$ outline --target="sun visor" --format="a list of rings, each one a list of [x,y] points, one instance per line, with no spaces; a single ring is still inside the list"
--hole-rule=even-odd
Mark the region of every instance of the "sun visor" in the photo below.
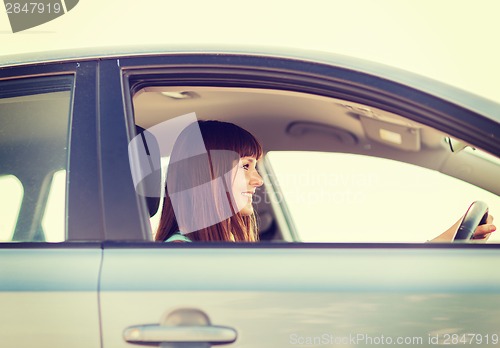
[[[421,139],[420,128],[397,120],[378,118],[374,116],[368,116],[360,114],[359,117],[365,132],[368,138],[377,142],[406,151],[411,151],[416,152],[420,150],[421,146]]]

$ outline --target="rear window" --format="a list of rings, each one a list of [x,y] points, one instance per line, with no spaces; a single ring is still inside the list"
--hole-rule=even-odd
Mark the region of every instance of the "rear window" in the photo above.
[[[67,75],[16,79],[0,81],[0,164],[0,219],[0,241],[63,241],[65,234],[65,172],[67,168],[68,132],[74,76]]]

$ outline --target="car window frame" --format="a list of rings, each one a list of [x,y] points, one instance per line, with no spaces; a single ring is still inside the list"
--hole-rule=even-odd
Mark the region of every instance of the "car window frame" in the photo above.
[[[352,102],[368,105],[403,116],[468,142],[490,153],[500,154],[500,144],[489,140],[499,136],[498,112],[493,108],[491,101],[466,93],[450,86],[401,70],[393,71],[388,67],[368,62],[361,68],[362,64],[358,62],[354,69],[349,69],[344,61],[327,60],[319,56],[317,62],[307,59],[297,59],[278,56],[240,54],[236,53],[215,54],[191,53],[173,53],[160,55],[123,57],[119,59],[125,96],[129,99],[130,87],[132,94],[147,84],[151,86],[173,86],[181,84],[185,86],[191,83],[195,86],[250,87],[279,89],[313,94],[341,99],[345,97]],[[485,104],[487,115],[482,115],[474,111],[481,103]],[[218,73],[227,78],[218,80],[208,79]],[[439,89],[436,95],[432,95],[419,87],[431,90]],[[379,71],[379,75],[370,74],[363,71]],[[443,94],[447,94],[448,99],[437,96]],[[460,98],[464,99],[463,104],[455,101]],[[128,101],[125,108],[130,108]],[[202,76],[197,78],[193,73]]]
[[[147,86],[162,86],[191,85],[196,86],[254,88],[268,88],[306,93],[336,98],[345,98],[353,102],[373,106],[402,116],[481,146],[482,149],[494,153],[500,153],[500,145],[485,141],[494,132],[500,132],[500,126],[493,120],[479,114],[463,105],[459,105],[427,93],[412,86],[412,80],[408,79],[406,84],[365,73],[361,71],[348,69],[341,65],[337,66],[304,60],[296,60],[287,58],[239,54],[212,54],[182,53],[178,54],[125,57],[119,59],[125,108],[130,141],[135,135],[135,124],[133,112],[132,97],[139,90]],[[144,200],[141,201],[140,215],[144,226],[149,222]],[[467,125],[474,124],[474,133]],[[282,208],[282,214],[287,215],[287,210]]]

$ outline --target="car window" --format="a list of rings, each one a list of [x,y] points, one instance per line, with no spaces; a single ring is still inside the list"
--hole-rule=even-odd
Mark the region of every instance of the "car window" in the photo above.
[[[473,185],[433,170],[402,162],[382,158],[342,153],[273,151],[267,154],[267,161],[271,164],[275,178],[280,188],[280,193],[276,197],[283,200],[286,204],[301,240],[307,242],[422,242],[431,239],[444,231],[463,214],[471,203],[477,199],[488,203],[492,216],[499,216],[496,210],[500,205],[500,197]],[[492,236],[490,241],[494,241],[496,236]]]
[[[472,202],[479,200],[489,204],[491,215],[498,216],[499,196],[500,191],[496,177],[500,166],[497,158],[479,150],[474,150],[464,141],[453,138],[454,148],[449,133],[387,110],[346,100],[303,93],[269,89],[240,88],[155,86],[143,88],[133,95],[134,123],[152,134],[160,156],[168,156],[185,120],[215,120],[231,122],[246,129],[258,139],[267,153],[259,168],[264,179],[263,185],[255,190],[252,200],[259,223],[260,241],[345,242],[414,242],[421,243],[434,238],[446,231],[463,216]],[[140,154],[145,155],[138,168],[132,167],[132,174],[137,174],[136,187],[152,173],[157,172],[149,161],[155,151],[144,151],[140,147],[130,161]],[[161,202],[159,212],[151,219],[152,233],[156,232],[162,206]],[[148,192],[147,197],[160,194],[159,190]],[[498,238],[494,233],[488,241],[495,242]],[[276,175],[276,180],[264,178],[269,175]],[[143,187],[137,192],[144,197]],[[165,185],[165,176],[160,182]]]
[[[73,75],[60,76],[38,77],[0,81],[0,163],[0,176],[4,178],[1,187],[1,211],[2,221],[0,234],[2,241],[64,241],[65,199],[65,172],[67,165],[67,143],[73,84]]]

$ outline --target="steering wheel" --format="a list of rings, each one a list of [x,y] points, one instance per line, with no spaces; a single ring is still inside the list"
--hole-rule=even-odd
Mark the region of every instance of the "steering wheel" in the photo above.
[[[478,226],[486,223],[488,215],[488,208],[487,204],[481,201],[476,201],[471,204],[466,213],[461,223],[453,240],[453,242],[467,242],[472,239],[473,235],[475,231]]]

